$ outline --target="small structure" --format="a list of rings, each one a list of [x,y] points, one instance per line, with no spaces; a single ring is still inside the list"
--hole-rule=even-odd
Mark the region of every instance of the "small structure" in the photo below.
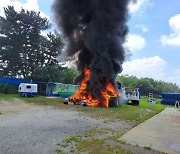
[[[39,88],[39,92],[41,95],[50,96],[61,97],[66,98],[71,96],[76,93],[76,92],[79,88],[79,85],[68,84],[53,82],[36,82],[36,85],[37,83]]]
[[[153,93],[149,93],[148,100],[149,103],[152,104],[156,104],[156,102],[154,98]]]
[[[60,83],[55,83],[55,85],[53,89],[52,95],[55,96],[59,96],[65,98],[67,98],[71,96],[76,93],[76,92],[79,88],[79,85],[68,84]]]
[[[180,106],[180,102],[178,101],[176,101],[175,106],[177,108],[179,108]]]
[[[177,103],[175,102],[179,102],[180,100],[180,93],[174,93],[164,92],[160,95],[162,95],[162,98],[161,103],[164,104],[169,105],[173,105],[173,106]]]
[[[37,94],[37,88],[38,88],[37,84],[24,83],[20,83],[19,87],[18,92],[19,95],[25,97],[30,97],[37,96],[38,92]]]

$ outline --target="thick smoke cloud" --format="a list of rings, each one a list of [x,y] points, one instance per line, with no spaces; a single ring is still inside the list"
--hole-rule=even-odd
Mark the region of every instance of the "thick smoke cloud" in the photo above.
[[[79,56],[77,60],[77,67],[81,74],[75,79],[75,82],[78,83],[82,80],[84,67],[87,65],[91,72],[91,79],[88,88],[89,92],[90,91],[96,96],[100,95],[100,90],[104,85],[107,78],[114,82],[118,73],[122,72],[122,64],[125,58],[125,51],[123,45],[128,29],[126,24],[128,15],[127,16],[128,11],[127,9],[129,0],[55,0],[53,5],[53,9],[58,27],[59,27],[63,34],[67,43],[66,54],[67,57],[71,57],[79,51]]]

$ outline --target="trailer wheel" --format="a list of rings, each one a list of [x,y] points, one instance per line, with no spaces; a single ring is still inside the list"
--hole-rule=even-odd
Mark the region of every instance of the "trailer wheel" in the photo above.
[[[139,104],[139,100],[132,100],[132,105],[138,106]]]
[[[24,92],[23,97],[27,97],[27,93],[26,95]]]
[[[139,106],[139,100],[137,100],[136,103],[137,106]]]

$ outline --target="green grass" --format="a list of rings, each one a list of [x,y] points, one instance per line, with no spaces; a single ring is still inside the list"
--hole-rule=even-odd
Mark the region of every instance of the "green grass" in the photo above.
[[[142,97],[141,100],[140,105],[138,106],[126,105],[122,105],[118,107],[108,108],[98,108],[90,107],[84,108],[86,107],[80,107],[79,110],[95,118],[106,118],[110,120],[110,121],[117,120],[126,120],[133,121],[137,124],[136,125],[143,122],[148,119],[157,114],[166,108],[166,106],[159,104],[149,105],[147,99],[146,101],[146,97]]]
[[[0,94],[0,99],[3,99],[8,101],[12,101],[14,99],[18,99],[23,101],[27,103],[32,103],[40,105],[56,105],[63,102],[65,100],[62,98],[54,98],[50,99],[43,96],[33,97],[20,97],[19,95],[15,94]]]
[[[80,138],[76,136],[70,136],[63,141],[63,142],[67,143],[76,142],[80,141]]]
[[[109,108],[89,107],[78,106],[68,105],[64,105],[63,103],[64,99],[60,98],[56,98],[50,99],[42,96],[36,97],[25,98],[14,94],[0,94],[0,100],[1,98],[8,101],[14,100],[13,99],[15,98],[23,101],[29,103],[34,103],[40,105],[50,105],[61,108],[67,109],[71,109],[82,112],[87,115],[96,118],[106,118],[106,121],[104,122],[119,120],[127,120],[135,122],[135,125],[137,125],[143,122],[148,119],[157,114],[166,108],[167,106],[162,105],[159,100],[157,100],[157,104],[151,105],[148,104],[148,102],[147,97],[141,97],[140,105],[138,106],[126,105],[122,105],[118,107]]]
[[[119,145],[111,145],[107,143],[107,139],[105,138],[97,139],[99,138],[91,138],[93,139],[86,140],[82,140],[78,143],[76,147],[79,152],[87,152],[91,154],[91,153],[93,154],[97,153],[98,154],[108,154],[115,153],[126,154],[130,154],[131,152],[127,149],[123,148]]]
[[[104,128],[105,129],[99,129],[93,128],[93,129],[86,131],[85,136],[92,137],[94,137],[98,135],[108,134],[109,132],[109,130]]]
[[[63,141],[61,144],[57,144],[62,148],[60,149],[70,148],[70,152],[75,152],[74,146],[79,142],[81,141],[81,138],[78,136],[70,136],[64,140]],[[57,150],[57,153],[59,154],[61,154],[66,153],[62,150]]]
[[[117,133],[111,136],[110,135],[110,139],[116,141],[120,141],[118,139],[124,135],[126,133],[123,132],[121,133]]]
[[[82,133],[82,136],[71,136],[67,138],[63,141],[63,144],[59,144],[60,147],[59,148],[65,151],[67,151],[67,153],[72,152],[80,153],[101,154],[108,154],[115,153],[130,154],[131,152],[131,151],[127,149],[122,147],[122,145],[123,143],[118,140],[116,140],[124,134],[125,133],[118,133],[114,134],[112,130],[104,129],[100,128],[102,129],[92,128],[94,129],[88,130],[86,131],[84,135]],[[65,144],[66,144],[66,146],[62,145]],[[63,152],[62,150],[61,152]]]
[[[145,146],[144,149],[149,150],[151,150],[151,146]]]
[[[60,149],[61,150],[56,150],[56,153],[59,154],[68,154],[66,153]]]
[[[3,99],[9,101],[14,100],[12,99],[18,97],[18,95],[16,94],[1,94],[0,92],[0,99]]]

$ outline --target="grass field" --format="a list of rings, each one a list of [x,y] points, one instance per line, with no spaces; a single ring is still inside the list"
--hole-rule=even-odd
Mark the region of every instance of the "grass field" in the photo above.
[[[160,100],[157,100],[157,104],[152,105],[148,103],[147,97],[142,97],[139,106],[126,105],[122,105],[118,107],[108,108],[98,108],[90,107],[84,108],[82,107],[78,109],[83,112],[84,112],[89,115],[96,118],[106,118],[111,121],[114,120],[125,120],[134,121],[135,123],[135,125],[137,125],[142,122],[148,119],[157,114],[166,108],[167,106],[160,104]]]
[[[19,95],[15,94],[0,94],[0,99],[3,99],[9,101],[13,100],[15,97],[15,99],[19,99],[27,103],[32,103],[40,105],[54,105],[62,102],[65,100],[62,98],[57,98],[49,99],[43,96],[33,97],[20,97]]]
[[[84,113],[92,117],[97,118],[103,118],[111,121],[116,120],[127,120],[135,122],[135,125],[137,125],[142,122],[148,119],[157,114],[166,108],[167,106],[160,104],[160,100],[157,100],[157,104],[152,105],[148,103],[147,97],[141,97],[140,105],[138,106],[126,105],[122,105],[118,107],[108,108],[87,107],[80,106],[66,105],[63,104],[63,98],[51,98],[53,99],[47,98],[42,96],[36,97],[27,98],[21,97],[15,94],[0,94],[0,99],[4,99],[5,100],[10,101],[14,99],[19,99],[27,103],[34,103],[40,105],[49,105],[60,108],[66,109],[70,109],[79,111]]]

